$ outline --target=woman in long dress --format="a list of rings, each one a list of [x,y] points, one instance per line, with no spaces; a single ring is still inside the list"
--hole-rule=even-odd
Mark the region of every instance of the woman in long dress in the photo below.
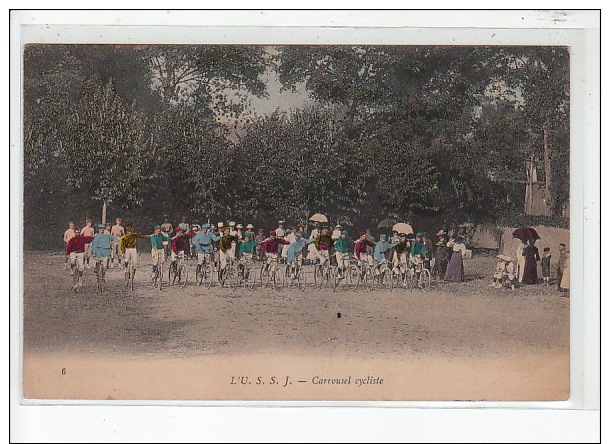
[[[560,284],[560,289],[563,290],[569,290],[570,288],[570,262],[569,253],[566,258],[565,265],[565,266]]]
[[[537,262],[540,261],[540,257],[538,249],[534,246],[534,241],[530,241],[528,245],[524,249],[522,253],[525,259],[524,270],[522,280],[521,282],[524,284],[538,284],[537,269]]]
[[[464,274],[463,257],[466,253],[466,247],[463,242],[463,238],[459,237],[457,241],[450,239],[446,246],[452,251],[451,257],[444,277],[444,281],[455,282],[464,282]]]

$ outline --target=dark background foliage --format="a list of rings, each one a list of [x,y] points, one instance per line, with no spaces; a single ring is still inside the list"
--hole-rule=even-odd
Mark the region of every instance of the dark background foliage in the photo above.
[[[109,200],[108,219],[120,216],[146,233],[168,213],[174,222],[183,216],[200,222],[233,219],[271,229],[279,217],[301,224],[314,212],[321,212],[353,229],[375,228],[380,219],[395,218],[429,230],[466,222],[503,224],[525,222],[522,216],[526,160],[533,160],[539,171],[539,180],[548,183],[553,216],[542,219],[547,223],[565,227],[564,207],[569,203],[569,51],[562,47],[315,46],[265,47],[225,45],[206,46],[28,45],[24,54],[24,224],[26,248],[58,248],[68,219],[81,224],[87,216],[99,221],[103,202]],[[268,96],[264,77],[274,71],[286,90],[305,90],[313,100],[307,107],[276,112],[259,116],[251,112],[251,98]]]

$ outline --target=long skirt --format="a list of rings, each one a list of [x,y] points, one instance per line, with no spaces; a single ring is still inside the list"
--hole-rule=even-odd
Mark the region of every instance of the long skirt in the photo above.
[[[456,282],[464,282],[464,269],[462,255],[461,251],[454,251],[449,262],[444,278],[445,281]]]
[[[537,263],[533,255],[529,255],[525,257],[525,263],[523,277],[521,282],[524,284],[538,284],[537,269]]]
[[[560,284],[560,288],[568,290],[569,288],[570,290],[570,261],[571,260],[567,259]]]

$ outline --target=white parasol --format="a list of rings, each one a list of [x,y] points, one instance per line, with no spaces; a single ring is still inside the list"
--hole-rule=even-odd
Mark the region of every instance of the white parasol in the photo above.
[[[409,234],[413,234],[414,232],[412,228],[409,224],[403,223],[396,223],[392,228],[392,230],[397,232],[400,233]]]
[[[318,213],[313,215],[308,219],[311,221],[324,223],[329,221],[328,220],[326,216],[322,214]]]

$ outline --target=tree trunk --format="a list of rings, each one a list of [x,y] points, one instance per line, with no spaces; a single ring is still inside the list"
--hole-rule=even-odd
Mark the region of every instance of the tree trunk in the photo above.
[[[543,133],[544,155],[545,181],[545,187],[546,203],[549,210],[554,215],[554,200],[552,191],[551,186],[552,182],[551,161],[550,130],[550,123],[548,119],[543,123]]]

